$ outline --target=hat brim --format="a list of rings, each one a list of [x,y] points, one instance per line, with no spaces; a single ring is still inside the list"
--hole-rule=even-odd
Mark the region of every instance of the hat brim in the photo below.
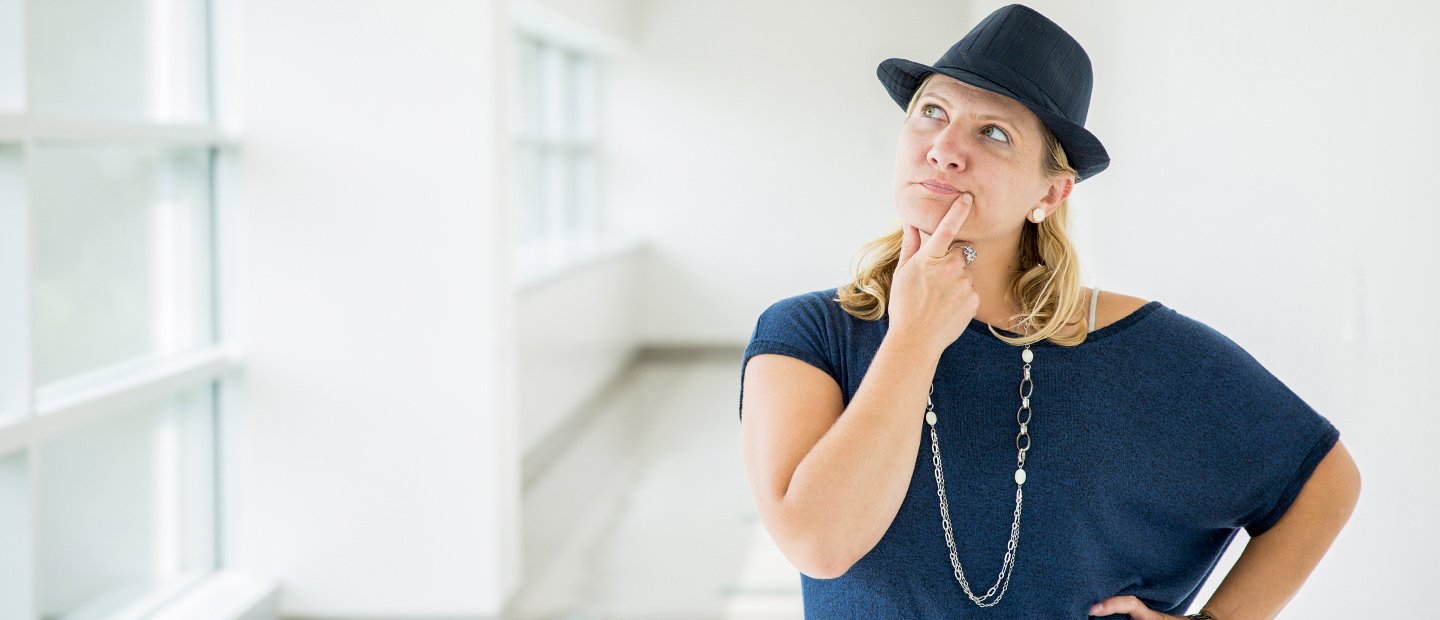
[[[900,58],[891,58],[881,62],[877,68],[877,75],[891,97],[902,110],[906,109],[918,85],[931,73],[938,73],[980,88],[1008,97],[1026,106],[1052,131],[1064,149],[1069,163],[1077,172],[1077,183],[1093,176],[1109,166],[1109,156],[1103,145],[1092,133],[1062,115],[1029,103],[1008,89],[980,74],[957,67],[935,67]]]

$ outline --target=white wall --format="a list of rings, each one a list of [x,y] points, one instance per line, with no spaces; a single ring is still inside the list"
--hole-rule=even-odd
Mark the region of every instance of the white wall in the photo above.
[[[581,28],[617,43],[624,44],[633,40],[636,30],[637,17],[640,11],[640,4],[644,0],[514,0],[517,6],[524,4],[535,6],[564,21],[567,25]]]
[[[542,443],[562,425],[567,423],[592,398],[632,360],[638,346],[636,314],[643,285],[638,276],[644,270],[646,252],[642,245],[579,267],[560,276],[521,289],[518,302],[518,361],[519,427],[523,453],[542,447]]]
[[[506,1],[423,3],[262,0],[238,6],[239,124],[243,139],[242,325],[247,350],[242,458],[239,523],[230,564],[280,579],[283,616],[437,617],[496,614],[518,575],[518,452],[513,418],[513,293],[507,283],[506,162],[500,159],[503,67]]]
[[[875,75],[878,62],[892,56],[934,59],[947,47],[956,29],[965,28],[964,2],[910,2],[902,12],[893,3],[798,0],[792,2],[665,0],[644,4],[633,55],[617,65],[606,108],[606,124],[620,137],[606,156],[610,201],[623,225],[648,236],[656,256],[646,267],[641,337],[648,343],[742,344],[763,307],[785,295],[841,284],[855,250],[897,220],[890,198],[896,134],[904,112],[890,100]]]
[[[1427,525],[1440,517],[1440,472],[1428,440],[1440,427],[1436,406],[1422,398],[1435,365],[1421,356],[1440,336],[1426,327],[1440,291],[1425,254],[1440,218],[1427,184],[1439,164],[1433,147],[1440,130],[1432,105],[1440,93],[1440,41],[1428,31],[1440,18],[1440,6],[1416,2],[1225,1],[1200,3],[1038,0],[1026,3],[1060,23],[1087,48],[1095,67],[1096,85],[1087,126],[1104,141],[1113,159],[1108,171],[1078,186],[1071,203],[1086,283],[1164,303],[1234,338],[1339,428],[1366,481],[1353,521],[1285,613],[1299,617],[1401,616],[1421,609],[1427,567],[1405,560],[1440,554],[1440,533]],[[633,58],[616,74],[607,121],[625,140],[613,144],[607,181],[623,222],[649,235],[656,254],[647,266],[640,322],[644,342],[744,344],[760,311],[780,297],[840,284],[857,249],[896,222],[889,190],[900,111],[875,79],[875,64],[892,55],[930,63],[1001,2],[850,3],[666,0],[643,5]]]

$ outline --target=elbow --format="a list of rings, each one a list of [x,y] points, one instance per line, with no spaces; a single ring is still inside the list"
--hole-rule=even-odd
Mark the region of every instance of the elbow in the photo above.
[[[808,561],[805,566],[797,566],[801,572],[812,578],[819,579],[834,579],[842,576],[847,573],[857,560],[848,554],[843,552],[837,545],[820,540],[812,540],[804,555]]]
[[[838,572],[830,571],[812,571],[802,570],[801,572],[812,579],[825,580],[835,579],[843,575],[843,571]]]
[[[783,500],[760,505],[760,513],[772,540],[782,553],[797,570],[807,576],[816,579],[833,579],[843,576],[858,560],[860,556],[850,552],[846,545],[838,543],[837,532],[831,530],[827,525],[833,526],[833,520],[817,519],[797,510],[793,504]]]
[[[782,550],[794,567],[806,576],[816,579],[833,579],[843,576],[856,561],[841,552],[837,545],[812,530],[805,535],[790,538],[792,545],[782,545]]]
[[[822,556],[810,563],[809,568],[800,568],[800,572],[812,578],[828,580],[838,578],[847,573],[853,563],[833,556]]]

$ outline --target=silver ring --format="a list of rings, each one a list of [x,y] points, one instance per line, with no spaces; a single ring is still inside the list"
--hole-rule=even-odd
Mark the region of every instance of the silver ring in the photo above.
[[[967,265],[974,261],[977,256],[978,256],[978,252],[974,248],[969,245],[964,245],[962,249],[965,255],[965,260]]]

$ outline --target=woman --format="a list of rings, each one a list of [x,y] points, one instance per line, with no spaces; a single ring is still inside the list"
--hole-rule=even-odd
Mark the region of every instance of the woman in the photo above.
[[[780,549],[800,571],[807,618],[1176,618],[1187,610],[1240,527],[1252,537],[1237,563],[1196,618],[1272,618],[1296,592],[1347,521],[1359,493],[1359,474],[1334,427],[1228,337],[1158,302],[1080,287],[1078,258],[1066,232],[1066,200],[1075,184],[1105,169],[1110,159],[1098,139],[1083,127],[1091,92],[1091,67],[1085,51],[1063,29],[1030,8],[1011,4],[988,16],[932,66],[892,58],[879,65],[880,81],[906,112],[897,150],[895,204],[903,225],[864,249],[853,282],[780,300],[761,314],[742,362],[742,449],[761,519]]]

